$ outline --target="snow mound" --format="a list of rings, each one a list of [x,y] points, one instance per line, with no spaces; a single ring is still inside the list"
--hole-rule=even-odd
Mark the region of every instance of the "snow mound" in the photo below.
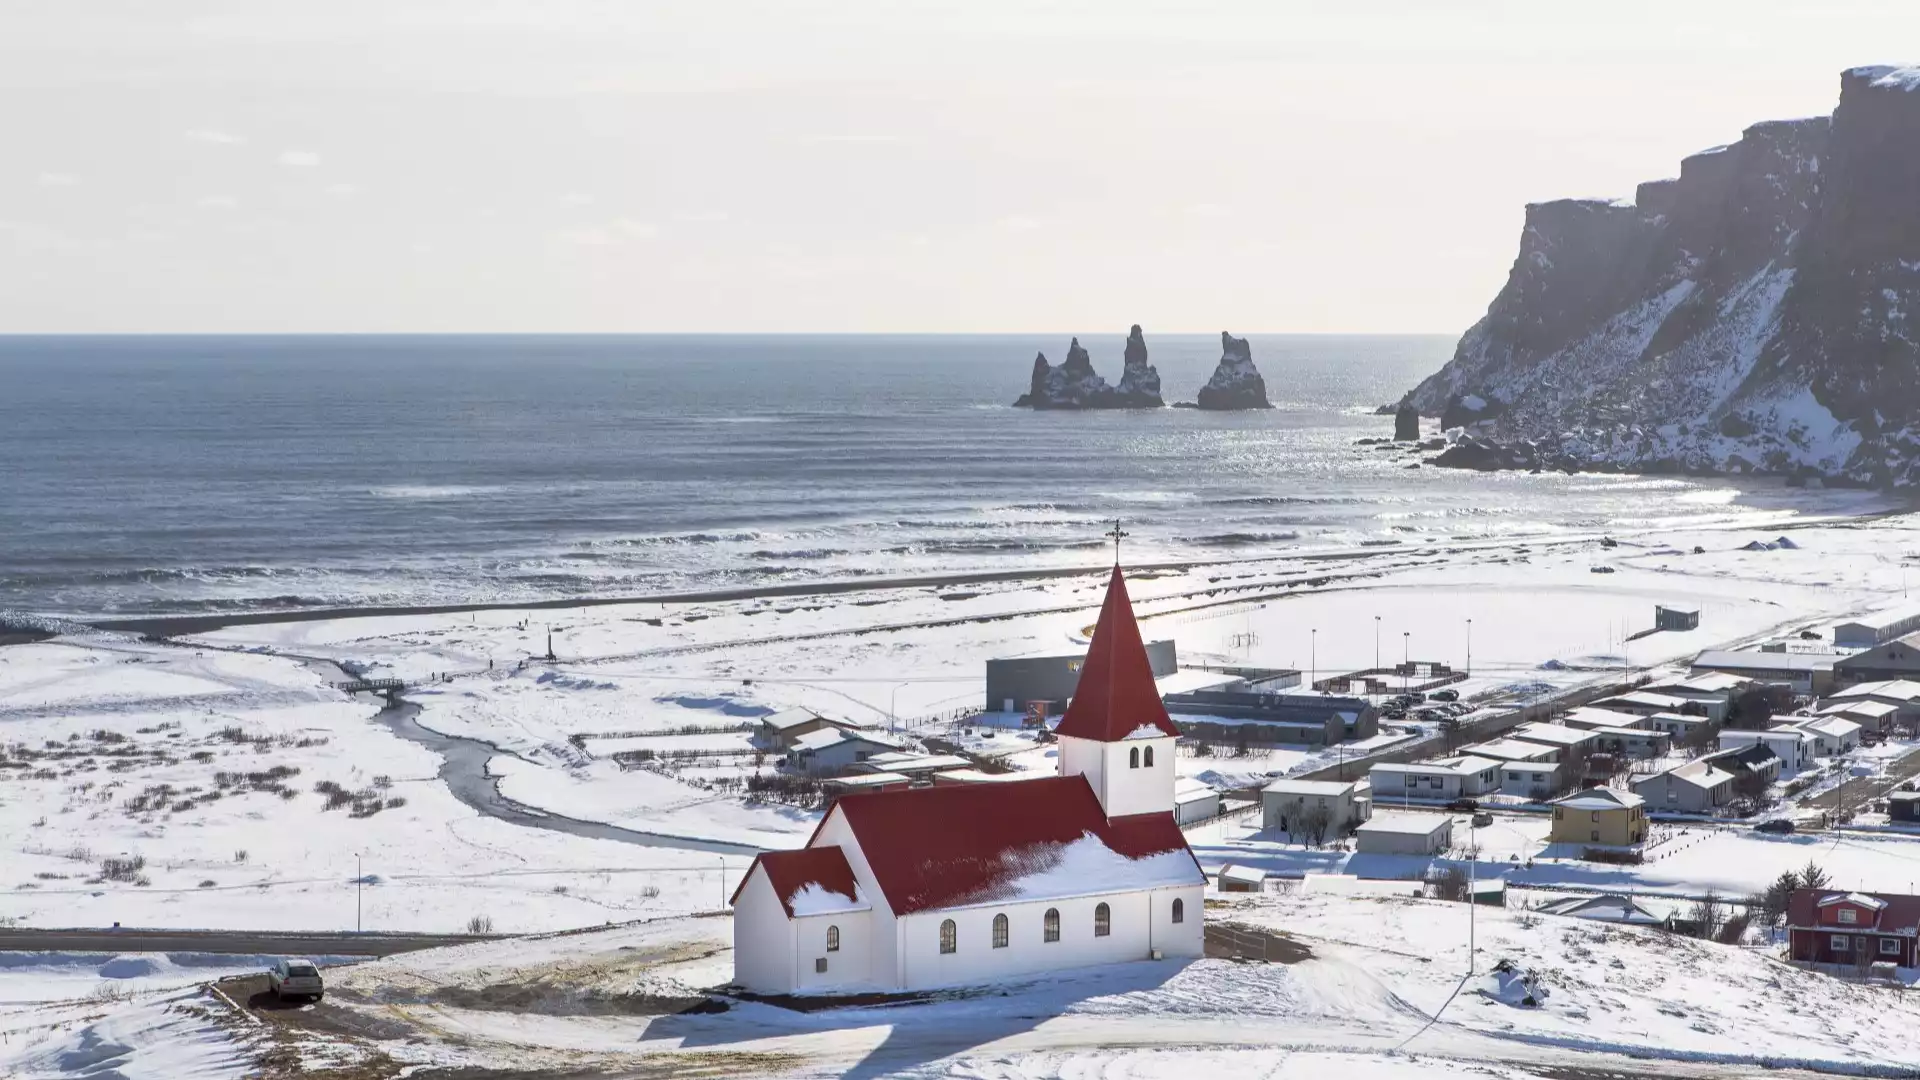
[[[1479,978],[1472,990],[1482,996],[1512,1007],[1538,1007],[1548,998],[1549,992],[1531,973],[1508,960],[1503,959],[1497,963],[1490,973]]]
[[[101,978],[116,979],[137,978],[151,976],[161,972],[162,966],[150,955],[120,955],[109,959],[98,968],[97,973]]]

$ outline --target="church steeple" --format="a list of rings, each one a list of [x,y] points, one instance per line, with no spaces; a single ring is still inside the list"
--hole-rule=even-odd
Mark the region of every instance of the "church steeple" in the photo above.
[[[1059,742],[1060,775],[1084,775],[1110,817],[1173,810],[1174,745],[1179,732],[1163,706],[1120,568],[1115,566],[1075,692],[1055,733]]]

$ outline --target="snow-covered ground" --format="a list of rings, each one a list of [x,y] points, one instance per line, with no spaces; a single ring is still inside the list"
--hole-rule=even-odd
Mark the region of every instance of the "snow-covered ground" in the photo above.
[[[636,1075],[995,1077],[1188,1077],[1229,1066],[1260,1076],[1449,1077],[1750,1077],[1775,1066],[1845,1074],[1903,1075],[1920,1066],[1920,1046],[1910,1036],[1920,1011],[1913,994],[1799,970],[1759,951],[1521,911],[1381,896],[1260,895],[1210,899],[1207,919],[1279,932],[1310,955],[1285,965],[1218,960],[1135,962],[884,1008],[834,1007],[806,1012],[742,1001],[721,1012],[686,1012],[686,1007],[731,974],[730,923],[724,918],[676,918],[572,935],[468,945],[328,969],[330,996],[323,1006],[267,1016],[267,1027],[301,1033],[317,1054],[345,1061],[382,1054],[399,1064],[447,1068],[597,1071]],[[99,1007],[90,1021],[64,1017],[0,1046],[0,1065],[35,1077],[88,1040],[113,1042],[124,1059],[163,1053],[193,1057],[177,1076],[225,1075],[201,1064],[257,1037],[218,1033],[179,998]],[[1512,1003],[1485,974],[1503,959],[1519,966],[1546,995],[1536,1008]],[[1468,979],[1469,919],[1479,977]],[[127,1076],[177,1075],[143,1068]]]

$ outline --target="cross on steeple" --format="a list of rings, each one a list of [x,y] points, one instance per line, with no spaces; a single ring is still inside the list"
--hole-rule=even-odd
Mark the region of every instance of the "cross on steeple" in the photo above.
[[[1131,534],[1122,530],[1122,521],[1117,518],[1113,520],[1112,527],[1105,535],[1114,541],[1115,555],[1115,566],[1120,565],[1120,545],[1122,540]]]

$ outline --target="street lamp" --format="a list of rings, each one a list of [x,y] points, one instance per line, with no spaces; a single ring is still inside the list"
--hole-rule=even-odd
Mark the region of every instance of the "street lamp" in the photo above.
[[[362,856],[356,852],[356,934],[362,931],[362,913],[361,892],[364,876],[361,870]]]
[[[1471,677],[1471,632],[1473,619],[1467,617],[1466,622],[1466,653],[1465,674]]]
[[[1410,632],[1403,632],[1403,665],[1402,669],[1403,679],[1403,694],[1408,693],[1411,672],[1410,661]]]
[[[1309,690],[1317,689],[1317,628],[1310,629],[1310,651]]]
[[[890,700],[888,713],[889,717],[889,733],[897,732],[897,712],[895,707],[897,703],[897,690],[906,685],[910,685],[910,682],[902,682],[893,686],[890,691]]]
[[[1381,616],[1375,615],[1374,617],[1376,625],[1375,644],[1375,660],[1374,667],[1377,671],[1380,666],[1380,640]]]

